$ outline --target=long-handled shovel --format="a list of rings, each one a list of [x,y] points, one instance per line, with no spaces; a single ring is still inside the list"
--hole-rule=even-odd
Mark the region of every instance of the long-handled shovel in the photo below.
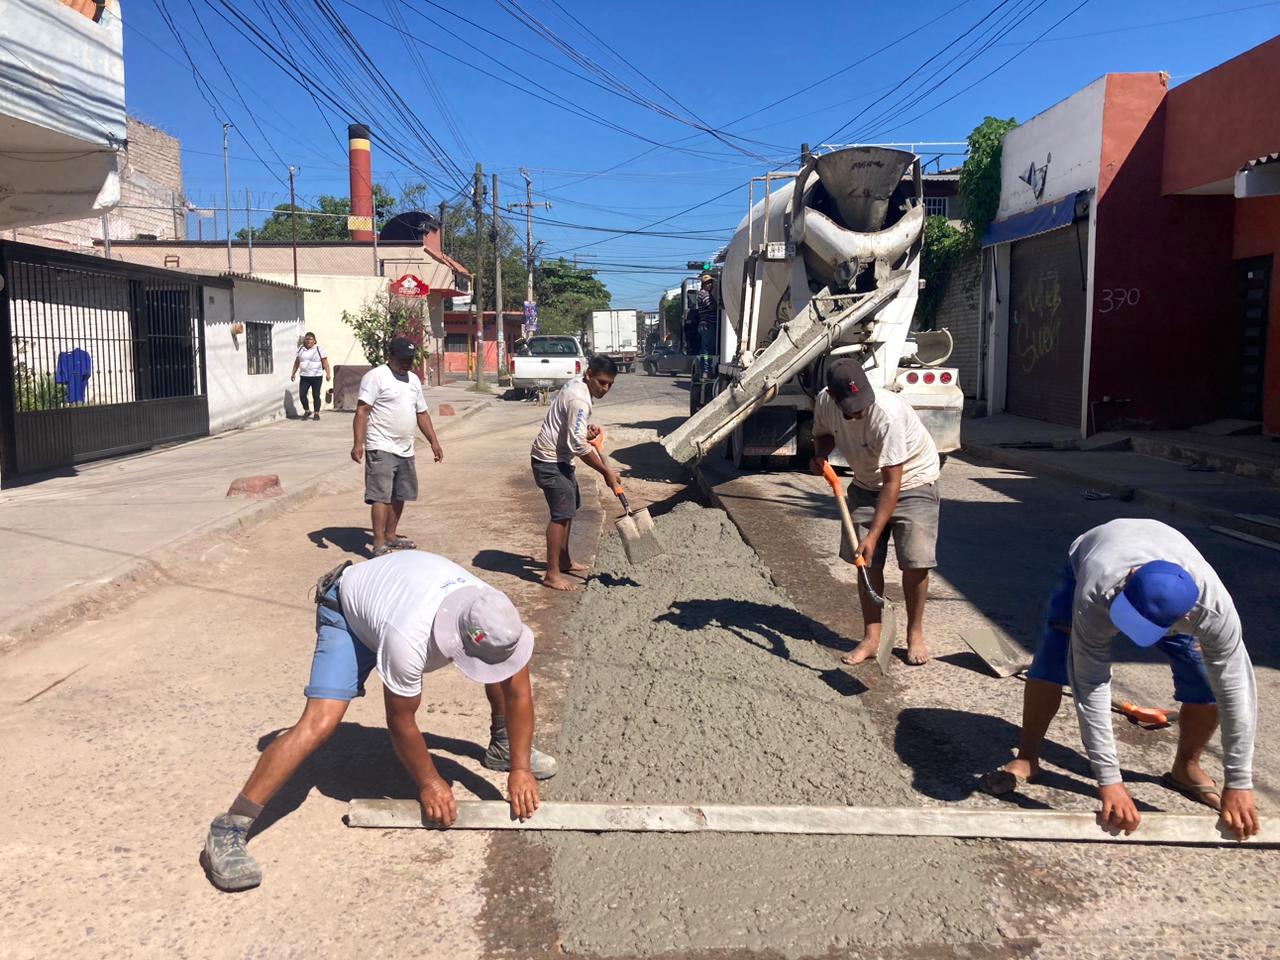
[[[884,597],[876,592],[870,581],[866,559],[858,553],[854,561],[867,594],[875,605],[882,608],[880,642],[876,656],[877,663],[882,674],[887,675],[896,633],[896,617],[892,604],[887,603]],[[836,500],[845,534],[852,548],[856,550],[858,539],[848,507],[841,481],[827,461],[823,470],[823,477],[831,487]]]
[[[633,511],[622,487],[618,485],[612,490],[626,513],[614,522],[627,558],[631,564],[642,564],[665,550],[657,536],[655,526],[647,508],[643,508]],[[607,463],[604,447],[605,436],[602,429],[590,443],[596,448],[603,462]]]

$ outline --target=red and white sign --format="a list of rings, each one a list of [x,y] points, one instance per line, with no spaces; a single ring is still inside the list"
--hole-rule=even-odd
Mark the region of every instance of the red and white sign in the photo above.
[[[390,283],[390,291],[392,295],[411,298],[426,297],[430,292],[430,286],[414,275],[407,274]]]

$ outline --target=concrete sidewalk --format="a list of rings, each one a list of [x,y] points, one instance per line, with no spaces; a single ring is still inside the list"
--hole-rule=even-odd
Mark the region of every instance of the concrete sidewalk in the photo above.
[[[1142,503],[1191,519],[1231,529],[1265,540],[1280,543],[1280,527],[1241,519],[1240,514],[1267,516],[1280,525],[1280,488],[1273,483],[1209,469],[1201,465],[1127,449],[1105,450],[1058,449],[1054,445],[1073,441],[1078,433],[1068,428],[1006,415],[995,416],[963,422],[962,439],[964,453],[995,463],[1080,485],[1082,495],[1088,490]]]
[[[179,552],[187,556],[213,534],[250,525],[317,493],[359,489],[364,472],[350,460],[352,415],[329,411],[318,421],[285,420],[134,455],[83,465],[71,476],[60,476],[0,493],[0,565],[7,571],[6,588],[0,596],[0,652],[43,627],[92,613],[96,607],[129,598],[161,570],[165,557]],[[464,383],[427,390],[437,431],[446,438],[457,424],[494,402],[497,396],[474,393]],[[238,477],[277,474],[282,493],[267,500],[226,496],[229,485]],[[441,415],[442,403],[454,409],[453,415]]]

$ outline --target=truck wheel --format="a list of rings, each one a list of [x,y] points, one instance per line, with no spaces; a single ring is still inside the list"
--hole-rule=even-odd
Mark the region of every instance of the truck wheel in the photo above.
[[[742,472],[758,470],[762,462],[762,458],[758,456],[747,456],[743,454],[744,442],[743,429],[740,425],[731,433],[729,443],[729,455],[735,469]]]

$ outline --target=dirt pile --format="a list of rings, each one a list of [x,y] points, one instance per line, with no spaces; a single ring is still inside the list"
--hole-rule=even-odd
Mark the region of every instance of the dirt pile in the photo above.
[[[560,747],[562,772],[548,792],[554,799],[672,803],[913,805],[908,776],[856,699],[863,685],[835,668],[838,654],[851,644],[792,606],[723,512],[685,503],[656,520],[667,553],[640,567],[629,567],[616,540],[602,545],[595,575],[566,629],[576,649]],[[557,918],[568,950],[603,955],[650,955],[678,949],[753,948],[800,956],[848,946],[995,939],[996,933],[984,903],[977,846],[917,839],[551,834]]]

